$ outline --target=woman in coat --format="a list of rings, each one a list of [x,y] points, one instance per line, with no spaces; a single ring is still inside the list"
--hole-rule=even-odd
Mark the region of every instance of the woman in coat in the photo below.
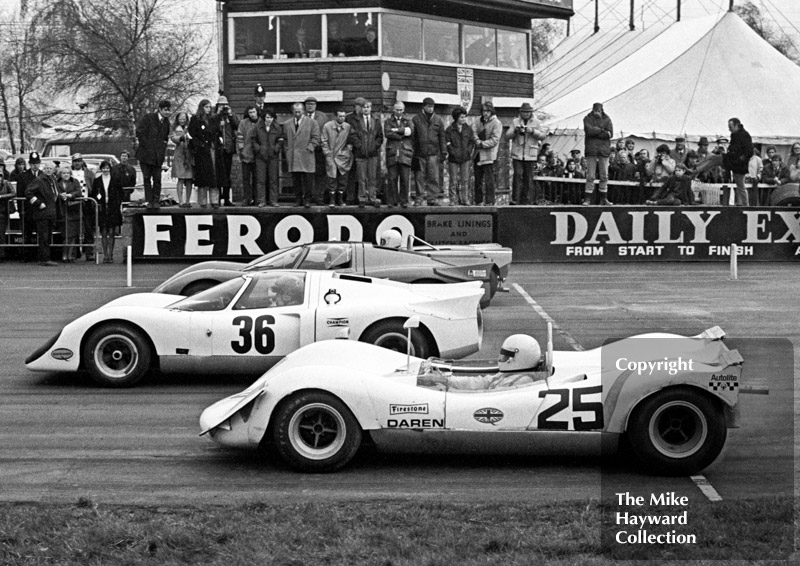
[[[278,206],[280,156],[284,141],[284,132],[282,126],[277,122],[275,111],[269,108],[264,111],[263,118],[259,119],[255,127],[250,130],[246,144],[249,148],[249,152],[254,156],[256,169],[256,202],[259,207],[270,206]]]
[[[219,190],[217,186],[215,168],[212,155],[216,130],[211,119],[212,105],[208,99],[204,99],[199,102],[197,112],[192,117],[189,123],[189,140],[193,161],[194,183],[197,187],[199,205],[204,208],[208,206],[209,192],[212,207],[219,208]]]
[[[171,141],[175,144],[172,166],[171,177],[177,179],[177,194],[180,207],[185,208],[191,207],[192,183],[193,176],[192,161],[192,154],[189,148],[189,136],[188,132],[189,120],[189,115],[185,112],[179,112],[176,116],[170,136]]]
[[[100,175],[96,177],[93,183],[91,194],[98,204],[98,223],[101,235],[103,251],[103,263],[113,263],[114,240],[116,228],[122,225],[122,218],[121,207],[124,193],[121,179],[117,176],[111,174],[111,165],[107,160],[100,163]]]
[[[60,216],[64,222],[64,244],[62,255],[62,262],[74,262],[76,257],[78,240],[82,227],[81,217],[82,197],[82,191],[80,182],[72,176],[73,171],[69,165],[61,165],[57,173],[56,190],[58,194]]]

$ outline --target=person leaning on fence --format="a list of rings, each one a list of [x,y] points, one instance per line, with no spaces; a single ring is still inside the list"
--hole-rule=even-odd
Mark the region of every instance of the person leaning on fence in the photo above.
[[[452,111],[453,122],[446,128],[445,133],[449,174],[449,199],[451,205],[468,205],[472,202],[469,197],[470,165],[475,149],[475,133],[467,123],[467,113],[465,109],[459,106]]]
[[[518,117],[514,118],[505,136],[511,140],[510,151],[513,170],[512,196],[510,204],[530,204],[532,195],[535,203],[535,195],[531,194],[534,186],[534,165],[538,159],[540,141],[546,138],[547,130],[540,126],[539,122],[533,115],[533,107],[526,101],[520,108]]]
[[[599,170],[599,187],[600,205],[612,205],[607,197],[608,185],[608,170],[610,150],[610,140],[613,136],[613,124],[610,118],[604,111],[602,103],[594,103],[591,112],[583,118],[585,137],[585,153],[587,161],[585,193],[583,205],[592,205],[594,200],[594,183],[595,177]]]
[[[683,163],[678,163],[675,168],[673,174],[666,179],[661,186],[656,189],[646,204],[657,206],[666,206],[689,205],[694,204],[694,197],[691,185],[692,180],[690,176],[686,174],[686,167]]]
[[[16,193],[9,181],[4,178],[0,178],[0,236],[2,244],[8,243],[5,236],[8,226],[8,222],[13,202],[12,199],[16,197]],[[0,264],[5,258],[5,247],[0,247]]]

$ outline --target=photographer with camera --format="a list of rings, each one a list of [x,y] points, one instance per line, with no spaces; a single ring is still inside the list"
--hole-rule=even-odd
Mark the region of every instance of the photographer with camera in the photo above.
[[[648,166],[648,171],[650,174],[652,182],[657,183],[661,183],[665,181],[672,175],[675,170],[676,164],[675,160],[670,156],[670,148],[665,144],[661,144],[656,149],[656,156]]]
[[[231,191],[231,171],[233,156],[236,152],[236,135],[239,125],[239,120],[232,112],[227,98],[221,92],[217,102],[214,122],[217,129],[215,170],[216,168],[217,184],[220,191],[220,199],[227,206],[233,206]]]
[[[511,139],[510,150],[513,168],[513,180],[511,204],[528,204],[537,200],[535,194],[531,202],[531,191],[534,186],[534,165],[538,157],[540,142],[547,136],[547,130],[541,127],[539,122],[533,115],[533,109],[529,103],[525,101],[520,108],[518,117],[513,120],[511,126],[506,133],[506,137]]]

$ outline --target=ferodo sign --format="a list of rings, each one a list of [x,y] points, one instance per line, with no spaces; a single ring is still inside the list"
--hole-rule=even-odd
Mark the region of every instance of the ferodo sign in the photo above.
[[[737,254],[741,259],[770,261],[800,257],[800,211],[793,209],[726,207],[632,207],[601,207],[514,208],[503,211],[498,220],[498,239],[501,244],[514,248],[514,261],[617,261],[656,260],[687,261],[730,260],[731,244],[737,244]]]
[[[363,213],[359,214],[315,213],[282,215],[271,213],[239,214],[200,213],[153,214],[143,213],[134,215],[132,219],[132,236],[133,256],[140,259],[173,258],[226,258],[233,259],[257,257],[276,249],[304,243],[333,240],[378,242],[383,231],[394,228],[401,232],[404,239],[409,235],[416,235],[433,244],[480,242],[491,242],[496,234],[496,213],[458,215],[450,213],[432,214],[410,212],[402,214]]]

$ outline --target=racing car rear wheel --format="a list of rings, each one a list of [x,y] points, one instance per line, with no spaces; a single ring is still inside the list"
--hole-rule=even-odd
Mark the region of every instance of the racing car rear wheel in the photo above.
[[[490,293],[490,298],[493,298],[495,295],[499,286],[499,274],[497,270],[495,265],[490,273],[489,287]]]
[[[629,422],[627,433],[632,449],[641,462],[652,472],[667,475],[679,475],[697,473],[712,463],[720,453],[726,441],[727,431],[724,415],[718,404],[699,392],[691,389],[680,388],[663,391],[644,400],[635,410]]]
[[[181,294],[185,296],[192,296],[199,293],[207,290],[219,284],[218,282],[209,280],[203,280],[197,281],[191,283],[184,288]]]
[[[83,351],[83,357],[87,369],[93,381],[104,387],[122,388],[136,385],[146,374],[150,368],[152,356],[150,345],[147,340],[138,330],[121,324],[109,324],[98,328],[92,331],[85,343]]]
[[[380,322],[369,328],[362,334],[360,341],[369,343],[395,351],[403,353],[407,353],[408,330],[403,328],[403,321],[391,320]],[[412,328],[411,333],[411,355],[420,358],[427,358],[432,355],[433,347],[419,328]]]
[[[274,442],[281,457],[292,467],[305,472],[332,472],[347,464],[355,455],[360,446],[362,434],[359,424],[346,405],[335,396],[322,392],[308,392],[297,394],[281,405],[275,415]]]

